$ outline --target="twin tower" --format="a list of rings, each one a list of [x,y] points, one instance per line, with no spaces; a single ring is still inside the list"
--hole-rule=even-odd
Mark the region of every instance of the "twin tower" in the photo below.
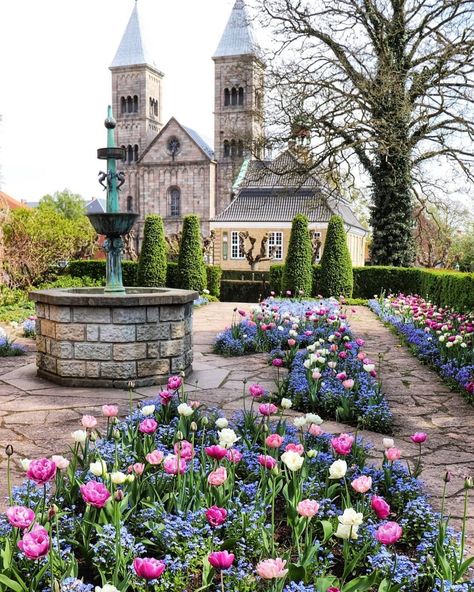
[[[165,124],[162,117],[163,74],[155,64],[147,48],[140,20],[139,8],[136,2],[123,37],[111,66],[113,111],[116,119],[116,144],[125,148],[126,156],[120,168],[126,172],[126,181],[121,193],[121,209],[139,213],[139,240],[141,236],[145,215],[155,213],[162,215],[167,233],[179,232],[183,215],[195,213],[201,217],[203,234],[208,232],[210,220],[230,204],[233,198],[232,188],[244,161],[260,156],[264,131],[263,101],[264,77],[264,62],[254,34],[244,0],[236,0],[225,29],[212,59],[215,65],[214,148],[209,147],[197,132],[173,118]]]

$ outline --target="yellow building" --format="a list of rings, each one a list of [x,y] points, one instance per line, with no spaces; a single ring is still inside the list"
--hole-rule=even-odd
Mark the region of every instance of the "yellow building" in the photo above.
[[[347,242],[353,266],[363,266],[365,257],[365,243],[368,232],[355,216],[348,201],[331,191],[316,174],[308,174],[292,150],[288,149],[272,161],[245,161],[235,186],[236,196],[229,206],[211,220],[210,227],[215,232],[213,262],[224,270],[265,271],[274,263],[284,263],[289,243],[292,220],[298,214],[307,215],[313,248],[313,262],[318,263],[322,256],[329,219],[334,215],[340,215],[343,219],[347,235]]]

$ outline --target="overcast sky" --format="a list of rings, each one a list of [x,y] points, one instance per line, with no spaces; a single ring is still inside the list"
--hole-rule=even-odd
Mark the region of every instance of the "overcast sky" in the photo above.
[[[0,0],[0,115],[0,139],[1,189],[18,200],[36,201],[44,194],[67,188],[87,198],[103,195],[96,179],[102,164],[96,158],[96,149],[106,145],[106,131],[103,124],[111,97],[111,74],[108,68],[113,59],[136,0]],[[148,30],[147,40],[157,65],[165,74],[163,92],[163,114],[165,123],[173,114],[180,122],[213,139],[213,64],[211,60],[235,0],[138,0],[142,19]]]

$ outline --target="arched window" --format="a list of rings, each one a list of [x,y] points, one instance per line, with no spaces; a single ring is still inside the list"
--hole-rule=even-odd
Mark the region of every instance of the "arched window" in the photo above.
[[[236,142],[237,141],[233,140],[231,142],[231,156],[236,156],[237,152],[237,147]]]
[[[128,145],[127,150],[127,161],[129,164],[132,163],[133,159],[133,147],[130,145]]]
[[[121,97],[120,102],[120,109],[122,114],[126,112],[126,101],[125,97]]]
[[[238,103],[239,105],[243,105],[244,103],[244,89],[241,87],[239,87],[238,92]]]
[[[138,161],[139,150],[139,146],[138,145],[134,145],[134,161]]]
[[[132,196],[128,196],[127,199],[127,212],[133,212],[133,198]]]
[[[228,140],[225,140],[223,145],[224,147],[224,157],[226,157],[230,156],[230,145]]]
[[[224,91],[224,106],[229,106],[230,104],[230,92],[228,88],[227,87]]]
[[[243,141],[241,140],[239,140],[238,143],[237,153],[239,157],[243,156]]]
[[[179,217],[181,214],[181,198],[180,189],[177,187],[171,187],[169,191],[170,201],[170,217]]]
[[[133,100],[133,112],[137,113],[138,111],[138,96],[136,95],[134,95]]]
[[[234,86],[231,91],[231,104],[234,105],[232,106],[237,105],[238,99],[238,95],[237,90]]]
[[[132,113],[133,109],[133,103],[132,98],[133,97],[129,96],[127,98],[127,111],[128,113]]]

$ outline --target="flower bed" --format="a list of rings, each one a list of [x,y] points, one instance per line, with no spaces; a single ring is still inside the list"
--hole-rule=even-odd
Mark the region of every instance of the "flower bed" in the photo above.
[[[271,352],[274,365],[280,362],[289,369],[288,380],[278,381],[277,398],[283,396],[291,398],[293,408],[313,411],[362,428],[385,432],[390,430],[392,418],[378,381],[375,363],[369,359],[363,350],[364,340],[354,338],[347,323],[346,316],[339,303],[333,300],[319,301],[278,301],[270,299],[253,308],[250,314],[236,309],[231,327],[218,335],[214,344],[215,351],[224,355],[239,355],[255,352]]]
[[[450,309],[438,307],[417,296],[391,295],[386,298],[370,301],[369,306],[384,322],[389,324],[397,330],[404,338],[418,357],[436,368],[444,378],[462,391],[468,401],[474,402],[474,313],[459,313]]]
[[[7,357],[24,355],[26,352],[24,348],[20,345],[14,343],[14,338],[13,340],[1,326],[0,329],[0,357]]]
[[[212,411],[205,413],[199,403],[188,401],[177,377],[171,377],[167,390],[120,422],[116,418],[119,409],[113,405],[103,406],[104,419],[84,415],[81,428],[73,433],[73,452],[69,460],[61,456],[22,462],[29,480],[13,492],[6,515],[0,518],[0,591],[123,592],[144,590],[179,592],[218,591],[247,592],[357,592],[467,592],[473,585],[460,583],[469,563],[462,564],[463,545],[447,526],[446,520],[432,510],[423,496],[420,483],[399,460],[402,453],[391,440],[384,440],[385,452],[381,469],[366,464],[366,448],[360,439],[345,433],[336,438],[324,433],[321,420],[312,413],[297,418],[291,426],[283,419],[281,407],[261,403],[257,418],[248,411],[239,413],[232,424]],[[417,433],[411,438],[421,446],[427,435]],[[466,481],[466,497],[472,482]],[[412,470],[418,474],[419,462]]]

